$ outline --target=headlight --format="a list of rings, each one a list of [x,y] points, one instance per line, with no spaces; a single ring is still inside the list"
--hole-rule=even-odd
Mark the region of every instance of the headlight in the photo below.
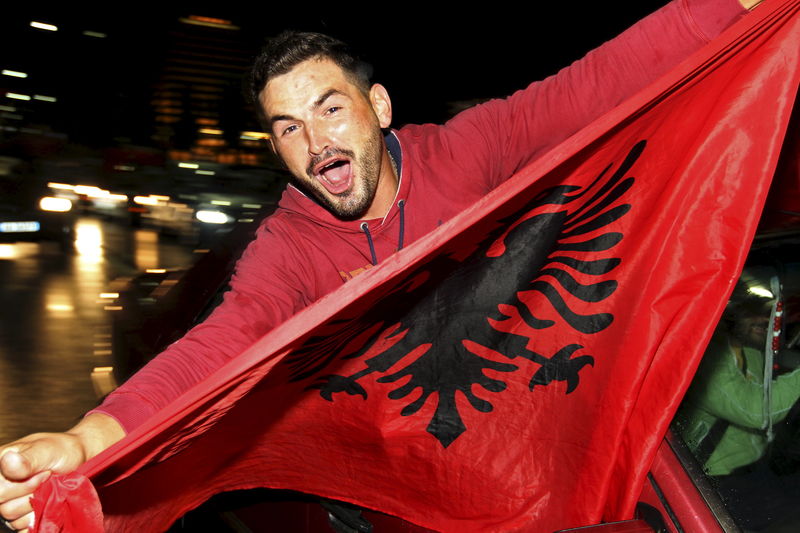
[[[196,218],[202,222],[212,224],[223,224],[234,221],[233,219],[223,212],[216,210],[200,210],[196,212]]]
[[[70,211],[72,207],[72,203],[69,199],[54,197],[42,197],[39,202],[39,207],[41,210],[55,212],[65,212]]]

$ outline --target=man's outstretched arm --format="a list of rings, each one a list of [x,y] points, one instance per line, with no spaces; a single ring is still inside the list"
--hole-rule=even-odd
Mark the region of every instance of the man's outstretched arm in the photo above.
[[[505,98],[492,100],[462,112],[442,127],[426,126],[409,126],[403,129],[410,138],[418,130],[423,133],[418,136],[427,142],[424,148],[444,159],[448,168],[435,174],[437,187],[467,189],[469,196],[482,196],[595,120],[655,81],[713,39],[747,12],[742,6],[755,4],[758,0],[675,0],[641,20],[625,31],[553,75],[535,82]]]
[[[12,529],[25,532],[32,525],[33,517],[30,496],[52,473],[63,474],[74,470],[87,460],[93,457],[123,438],[125,433],[119,423],[111,417],[98,413],[87,416],[73,428],[64,433],[35,433],[0,448],[0,514]]]

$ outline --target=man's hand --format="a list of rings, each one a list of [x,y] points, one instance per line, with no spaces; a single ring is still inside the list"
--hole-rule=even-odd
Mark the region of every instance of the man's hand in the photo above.
[[[73,471],[90,458],[99,453],[124,437],[124,430],[113,418],[100,414],[93,414],[86,417],[72,429],[64,433],[39,433],[30,435],[0,448],[0,517],[13,529],[25,533],[34,521],[30,498],[33,493],[52,473],[63,474]]]

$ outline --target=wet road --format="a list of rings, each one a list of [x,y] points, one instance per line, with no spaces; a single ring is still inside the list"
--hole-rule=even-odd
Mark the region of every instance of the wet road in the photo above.
[[[82,218],[77,225],[75,254],[63,255],[55,243],[0,244],[0,392],[0,443],[37,431],[66,430],[98,402],[89,376],[93,368],[110,365],[110,321],[100,296],[108,287],[110,281],[122,276],[130,276],[147,268],[171,268],[189,265],[195,258],[191,247],[173,238],[162,238],[154,231],[146,229],[136,230],[91,218]]]

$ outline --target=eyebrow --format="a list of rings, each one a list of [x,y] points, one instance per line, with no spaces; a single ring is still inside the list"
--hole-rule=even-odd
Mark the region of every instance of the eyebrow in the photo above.
[[[321,106],[327,99],[335,94],[340,94],[338,95],[347,96],[337,89],[331,88],[325,92],[318,98],[314,102],[312,106],[313,108],[317,108]]]
[[[347,95],[338,89],[330,88],[314,101],[311,107],[314,109],[319,107],[330,97],[336,94],[347,97]],[[270,128],[277,122],[283,120],[291,121],[296,119],[292,115],[284,114],[272,116],[268,121]]]
[[[295,118],[290,115],[276,115],[274,116],[269,118],[268,123],[271,130],[272,128],[276,122],[284,120],[289,121],[293,120]]]

